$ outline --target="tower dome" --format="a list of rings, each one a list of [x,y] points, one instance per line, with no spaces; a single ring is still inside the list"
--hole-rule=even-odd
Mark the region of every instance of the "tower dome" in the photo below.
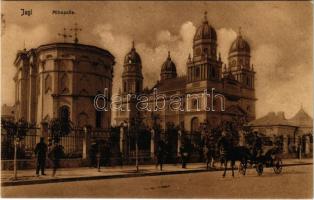
[[[134,46],[134,41],[133,41],[131,50],[125,57],[124,62],[122,75],[123,89],[123,94],[129,93],[132,94],[136,94],[141,92],[143,87],[143,81],[142,68],[141,59]]]
[[[132,48],[130,52],[126,55],[124,60],[124,64],[141,64],[141,59],[139,55],[136,51],[135,47],[134,46],[134,40],[132,43]]]
[[[217,61],[217,35],[215,30],[209,23],[207,19],[207,12],[204,13],[204,18],[200,26],[198,27],[194,36],[193,43],[193,60],[195,61],[199,61],[209,59],[213,59],[211,60]]]
[[[166,60],[163,64],[161,68],[161,72],[160,77],[161,75],[161,80],[163,80],[171,78],[176,78],[177,76],[176,67],[175,63],[171,60],[170,54],[170,50],[168,53],[168,56]]]
[[[202,23],[197,29],[194,37],[194,41],[198,40],[202,40],[203,39],[216,41],[217,39],[217,35],[215,29],[208,23],[207,16],[207,12],[205,12],[204,17],[204,19]]]
[[[231,45],[230,49],[229,50],[229,55],[233,53],[245,53],[250,54],[250,47],[249,43],[245,40],[244,41],[243,37],[241,33],[241,31],[240,29],[237,37],[233,42]]]

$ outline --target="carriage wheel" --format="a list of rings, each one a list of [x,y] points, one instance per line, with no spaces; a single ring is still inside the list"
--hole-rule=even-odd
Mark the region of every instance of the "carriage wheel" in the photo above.
[[[263,173],[263,164],[262,163],[258,163],[256,167],[256,170],[259,176],[261,176]]]
[[[274,161],[273,170],[274,170],[275,174],[280,174],[282,171],[282,164],[283,166],[282,161],[280,158],[278,158]]]
[[[241,162],[239,167],[241,168],[239,169],[241,174],[244,175],[246,174],[247,164],[246,162]]]

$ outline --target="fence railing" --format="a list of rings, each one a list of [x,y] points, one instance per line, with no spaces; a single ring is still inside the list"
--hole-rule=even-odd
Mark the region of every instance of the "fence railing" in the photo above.
[[[77,158],[82,157],[83,149],[83,142],[86,138],[85,139],[85,134],[83,130],[78,129],[72,131],[67,135],[61,138],[60,143],[64,148],[64,152],[67,158]],[[20,140],[17,146],[17,155],[18,159],[30,159],[34,158],[34,151],[36,144],[40,141],[40,137],[45,137],[49,140],[51,138],[51,133],[45,134],[47,135],[42,136],[38,134],[38,129],[30,129],[22,140]],[[1,160],[8,160],[13,159],[14,153],[14,138],[6,133],[7,132],[2,128],[1,135]],[[94,140],[98,140],[102,139],[106,141],[111,139],[113,134],[106,130],[94,130],[87,132],[89,141]],[[112,140],[117,142],[120,140]]]

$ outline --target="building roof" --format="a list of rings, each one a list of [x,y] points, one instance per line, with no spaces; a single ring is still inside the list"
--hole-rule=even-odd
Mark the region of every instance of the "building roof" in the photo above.
[[[292,122],[297,126],[300,127],[313,127],[313,119],[305,112],[303,108],[302,108],[289,120]]]
[[[160,91],[162,91],[164,92],[176,90],[176,91],[180,90],[185,89],[186,83],[186,76],[181,76],[176,78],[163,80],[156,83],[156,85],[152,88],[156,88]]]
[[[250,126],[296,126],[294,123],[289,120],[286,119],[284,115],[284,112],[278,112],[276,115],[275,112],[269,112],[268,114],[263,117],[260,118],[252,121],[247,124]]]
[[[109,56],[113,61],[115,58],[108,50],[95,46],[78,43],[51,43],[49,44],[40,45],[38,48],[34,49],[30,49],[33,51],[38,51],[36,52],[43,50],[55,49],[60,48],[60,49],[65,48],[87,51],[95,52],[99,53],[103,55]]]
[[[197,28],[194,38],[194,42],[196,40],[209,39],[215,41],[217,40],[217,35],[215,29],[208,23],[207,16],[207,12],[205,12],[203,23]]]
[[[161,73],[166,72],[168,72],[176,74],[176,66],[174,62],[172,60],[170,54],[170,52],[168,52],[168,56],[166,60],[163,64],[161,68]]]
[[[134,41],[132,43],[132,47],[130,52],[126,55],[124,60],[124,64],[141,64],[141,59],[139,54],[137,53],[135,48]]]
[[[229,54],[233,53],[234,52],[241,52],[250,53],[250,47],[249,43],[245,40],[244,41],[242,34],[241,36],[241,32],[240,31],[237,37],[233,42],[231,45],[230,49],[229,50]]]

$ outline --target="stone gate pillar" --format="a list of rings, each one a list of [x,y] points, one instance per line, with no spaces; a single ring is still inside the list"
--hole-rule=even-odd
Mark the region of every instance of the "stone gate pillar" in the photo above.
[[[288,137],[287,136],[283,136],[283,142],[282,140],[283,144],[283,153],[284,155],[288,155],[289,154],[288,141]]]
[[[123,126],[120,127],[119,142],[119,150],[121,154],[122,156],[124,152],[124,141],[125,131]]]
[[[177,153],[177,157],[181,156],[180,155],[181,142],[182,136],[182,131],[180,130],[178,130],[178,137],[176,138],[178,138]]]
[[[153,129],[151,129],[151,135],[150,146],[151,158],[154,159],[155,151],[155,130]]]
[[[82,159],[88,159],[89,152],[90,140],[90,129],[89,131],[87,127],[84,127],[83,130],[84,137],[83,138],[83,146]]]
[[[311,146],[309,136],[304,136],[305,144],[305,153],[304,151],[305,155],[311,154],[310,153],[310,144]]]

